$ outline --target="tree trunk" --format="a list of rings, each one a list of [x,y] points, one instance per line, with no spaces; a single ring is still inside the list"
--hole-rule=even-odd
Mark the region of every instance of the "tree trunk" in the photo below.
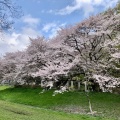
[[[72,80],[71,82],[71,88],[73,88],[74,87],[73,82]]]
[[[84,82],[85,86],[85,92],[87,92],[87,81]]]
[[[78,81],[78,90],[80,90],[80,81]]]
[[[69,81],[67,81],[66,86],[68,90],[69,88]]]
[[[90,114],[94,115],[93,114],[93,112],[91,103],[89,95],[89,93],[86,93],[86,95],[89,105]]]

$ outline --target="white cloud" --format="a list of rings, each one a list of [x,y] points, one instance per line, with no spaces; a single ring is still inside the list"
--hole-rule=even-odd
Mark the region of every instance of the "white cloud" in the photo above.
[[[42,31],[48,33],[48,38],[52,38],[56,36],[57,35],[57,31],[60,30],[60,27],[64,27],[66,24],[67,23],[59,24],[59,21],[58,23],[52,22],[53,23],[48,23],[44,25]]]
[[[51,30],[51,34],[50,32],[49,37],[50,39],[56,36],[57,35],[57,31],[61,28],[58,27],[53,28]]]
[[[4,55],[6,52],[14,52],[18,50],[24,50],[27,44],[28,42],[29,44],[29,42],[28,38],[24,35],[13,32],[12,34],[5,34],[1,43],[0,44],[0,54]]]
[[[104,7],[108,8],[113,6],[117,4],[115,3],[118,3],[119,0],[107,0],[103,2]]]
[[[38,18],[36,18],[32,17],[29,13],[29,15],[24,16],[22,19],[23,22],[28,24],[30,26],[35,26],[39,24],[40,23],[40,19]]]
[[[22,32],[20,33],[13,32],[12,34],[6,34],[3,36],[3,40],[0,40],[0,54],[5,54],[7,52],[14,52],[19,50],[21,51],[25,49],[26,49],[27,45],[28,47],[29,41],[29,37],[36,38],[37,35],[38,37],[39,33],[34,30],[30,28],[24,28]]]
[[[57,26],[56,23],[52,22],[54,23],[49,23],[45,24],[42,30],[42,31],[47,32],[56,27]]]
[[[40,35],[40,32],[36,29],[34,29],[30,27],[23,27],[22,29],[22,33],[27,35],[28,36],[34,37]]]
[[[94,4],[98,5],[104,2],[103,0],[94,0],[93,3]]]
[[[76,10],[80,9],[82,7],[80,3],[77,2],[79,1],[74,1],[74,4],[71,6],[69,5],[64,8],[60,10],[59,10],[57,14],[63,15],[70,14]]]
[[[103,7],[103,9],[110,7],[111,7],[117,3],[119,1],[117,0],[74,0],[72,4],[73,5],[69,5],[64,8],[59,10],[60,11],[55,12],[57,13],[55,14],[64,15],[70,14],[77,10],[83,10],[85,15],[85,16],[90,13],[93,13],[95,10],[95,6],[97,6],[102,5]]]
[[[23,18],[22,17],[22,22],[28,23],[23,27],[22,27],[20,32],[18,33],[15,31],[14,31],[11,33],[7,33],[3,35],[2,39],[0,39],[0,56],[5,54],[7,52],[14,52],[19,50],[21,51],[27,48],[28,45],[30,41],[29,42],[29,37],[35,38],[40,35],[40,31],[37,30],[37,26],[39,23],[40,22],[39,19],[35,18],[31,17],[33,16],[28,15],[26,16]]]
[[[54,13],[54,10],[50,9],[47,13]]]

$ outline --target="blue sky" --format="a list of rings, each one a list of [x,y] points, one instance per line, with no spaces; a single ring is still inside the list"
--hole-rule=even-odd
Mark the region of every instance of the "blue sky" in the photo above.
[[[13,29],[8,33],[2,34],[2,39],[0,39],[0,56],[3,55],[7,52],[13,52],[19,50],[24,50],[29,45],[30,41],[29,42],[29,37],[35,38],[38,36],[44,36],[47,38],[53,38],[57,33],[55,32],[61,28],[59,27],[64,27],[68,25],[73,25],[81,21],[86,18],[87,18],[91,15],[97,14],[97,13],[101,12],[110,7],[114,7],[118,1],[119,0],[11,0],[17,3],[16,4],[21,6],[24,14],[25,15],[18,19],[15,19],[14,29]]]

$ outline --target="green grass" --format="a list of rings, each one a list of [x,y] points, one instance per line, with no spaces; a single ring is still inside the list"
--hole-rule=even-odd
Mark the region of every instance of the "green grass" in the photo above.
[[[69,120],[69,117],[67,117],[71,114],[62,113],[59,111],[70,113],[77,113],[84,114],[89,112],[88,105],[88,103],[85,95],[84,92],[68,92],[63,94],[59,94],[53,97],[52,94],[53,94],[53,90],[48,91],[42,94],[38,94],[42,91],[41,90],[40,88],[7,88],[3,86],[3,88],[1,85],[0,90],[0,99],[8,102],[17,103],[32,106],[46,109],[49,111],[51,111],[51,116],[53,111],[51,110],[57,111],[56,114],[63,114],[61,115],[61,119],[59,120],[65,120],[62,117],[63,116],[65,115],[65,119],[66,120],[68,119]],[[106,120],[106,118],[120,120],[120,95],[118,95],[107,93],[90,93],[91,103],[92,101],[92,106],[94,111],[97,111],[96,116],[101,116],[99,117],[92,118],[89,116],[82,116],[83,118],[79,119],[81,120],[88,119],[95,120],[103,118],[103,120]],[[77,118],[80,118],[80,115],[76,115],[78,114],[72,116],[76,117],[70,120],[80,120]],[[41,112],[45,110],[41,109],[40,109]],[[44,119],[42,120],[48,120],[46,119],[48,118]],[[24,114],[23,116],[25,116]],[[32,120],[32,118],[30,119]],[[3,118],[2,120],[4,120]],[[37,120],[36,118],[35,120]],[[49,120],[51,120],[50,118]],[[55,120],[57,120],[56,118]]]
[[[86,115],[82,115],[68,114],[63,112],[59,112],[51,110],[36,108],[24,105],[13,103],[6,101],[8,102],[2,101],[0,99],[0,120],[103,120],[99,117],[91,117]]]

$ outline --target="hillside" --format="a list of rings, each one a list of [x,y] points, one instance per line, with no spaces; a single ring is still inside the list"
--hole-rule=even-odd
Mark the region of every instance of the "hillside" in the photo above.
[[[86,96],[84,92],[66,92],[63,94],[59,94],[55,96],[52,96],[53,92],[53,90],[48,91],[43,94],[40,94],[40,93],[42,89],[40,88],[12,88],[8,86],[0,86],[0,112],[1,112],[0,116],[0,120],[4,120],[8,119],[12,120],[15,116],[15,120],[19,120],[23,119],[30,120],[40,120],[38,119],[45,120],[72,120],[119,120],[120,116],[119,112],[120,110],[120,96],[118,95],[107,93],[100,93],[94,92],[90,93],[90,96],[92,104],[93,110],[97,112],[92,116],[87,113],[89,113],[88,102],[86,98]]]

